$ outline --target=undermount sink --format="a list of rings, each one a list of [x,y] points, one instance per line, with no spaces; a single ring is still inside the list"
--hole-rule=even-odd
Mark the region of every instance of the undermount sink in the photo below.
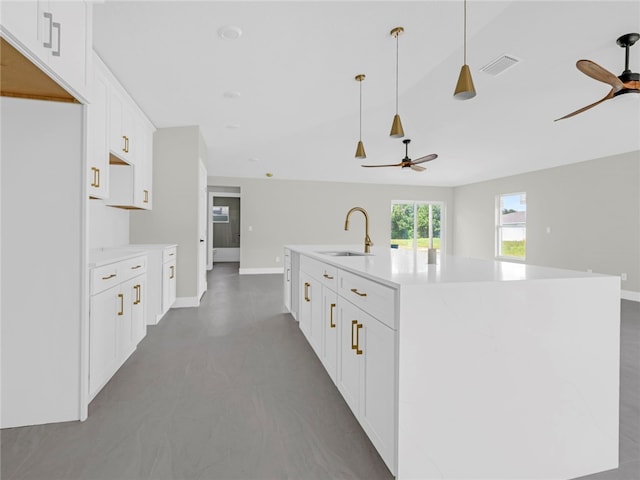
[[[347,256],[370,256],[371,254],[364,253],[360,252],[348,251],[320,251],[316,253],[319,253],[325,255],[334,256],[338,256],[342,257]]]

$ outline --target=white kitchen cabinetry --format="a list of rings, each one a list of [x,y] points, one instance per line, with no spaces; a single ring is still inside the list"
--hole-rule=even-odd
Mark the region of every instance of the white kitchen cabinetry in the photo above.
[[[91,198],[107,199],[109,195],[109,150],[108,146],[109,118],[109,113],[108,109],[110,84],[104,66],[99,62],[94,62],[93,75],[91,87],[91,94],[92,102],[87,108],[88,122],[87,126],[88,144],[87,168],[88,182],[88,193]]]
[[[81,99],[87,99],[89,60],[92,49],[91,34],[91,5],[83,1],[28,1],[3,1],[1,6],[2,12],[1,18],[3,35],[24,55],[75,97]]]
[[[146,287],[147,255],[133,256],[129,253],[124,255],[125,259],[118,259],[118,254],[112,254],[110,258],[91,270],[91,277],[89,357],[89,399],[93,399],[135,349],[146,333],[145,311],[146,299]]]
[[[147,311],[145,321],[147,325],[156,325],[172,306],[175,301],[176,293],[176,272],[175,267],[177,259],[177,244],[131,244],[129,248],[147,251],[148,256],[147,273]]]
[[[177,255],[175,251],[165,252],[163,259],[163,263],[162,270],[163,274],[162,287],[162,315],[167,312],[176,301],[177,273],[176,264],[177,266]]]
[[[396,336],[395,327],[396,290],[301,254],[300,258],[299,291],[300,302],[299,313],[300,328],[318,356],[354,414],[391,471],[395,473],[395,460],[396,422],[395,418],[396,378]]]
[[[129,101],[126,98],[124,92],[114,85],[111,91],[110,106],[109,148],[112,155],[129,164],[135,163],[135,155],[134,155],[137,139],[134,131],[135,123],[133,119],[134,113]]]

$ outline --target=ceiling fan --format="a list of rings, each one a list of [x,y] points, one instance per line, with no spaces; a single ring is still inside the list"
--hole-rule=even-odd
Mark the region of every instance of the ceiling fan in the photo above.
[[[629,68],[629,50],[640,38],[640,34],[636,33],[630,33],[622,36],[617,39],[617,43],[620,47],[625,48],[625,69],[620,76],[616,76],[597,64],[589,60],[580,60],[576,63],[576,67],[584,74],[596,80],[609,84],[612,88],[606,96],[598,101],[569,114],[555,120],[556,121],[568,118],[583,112],[607,100],[622,94],[631,93],[640,93],[640,74],[631,72]]]
[[[402,141],[405,145],[405,156],[400,163],[395,164],[375,165],[362,165],[360,166],[369,168],[382,167],[391,167],[398,166],[402,168],[411,168],[412,170],[421,172],[426,170],[426,168],[419,165],[418,164],[424,163],[433,160],[439,156],[436,154],[432,154],[419,158],[416,160],[411,160],[408,156],[408,144],[412,141],[409,139],[405,139]]]

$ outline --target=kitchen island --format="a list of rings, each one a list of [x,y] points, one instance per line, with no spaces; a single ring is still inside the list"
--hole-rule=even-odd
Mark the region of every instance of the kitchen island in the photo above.
[[[615,277],[513,263],[444,256],[437,265],[427,264],[426,254],[375,247],[370,255],[362,254],[362,246],[305,245],[284,247],[289,259],[290,299],[288,306],[323,364],[391,472],[399,479],[455,478],[476,479],[568,479],[618,467],[618,434],[620,283]]]

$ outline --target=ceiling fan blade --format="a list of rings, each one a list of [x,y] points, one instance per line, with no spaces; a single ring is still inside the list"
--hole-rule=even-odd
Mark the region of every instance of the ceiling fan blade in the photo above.
[[[438,156],[437,154],[431,154],[426,156],[418,158],[418,159],[411,162],[414,165],[426,162],[431,161],[439,157]]]
[[[613,98],[615,91],[613,88],[605,97],[600,100],[580,109],[562,117],[555,120],[553,121],[556,121],[572,117],[572,116],[576,115],[596,106],[601,103],[608,99]]]
[[[376,165],[362,165],[360,166],[370,168],[381,167],[386,167],[401,166],[403,165],[402,161],[401,163],[395,164]]]
[[[615,93],[625,87],[620,79],[612,73],[595,63],[589,60],[579,60],[576,64],[576,68],[589,77],[612,86]]]
[[[412,170],[420,172],[424,171],[427,169],[424,167],[419,166],[412,164],[411,163],[410,167]]]

